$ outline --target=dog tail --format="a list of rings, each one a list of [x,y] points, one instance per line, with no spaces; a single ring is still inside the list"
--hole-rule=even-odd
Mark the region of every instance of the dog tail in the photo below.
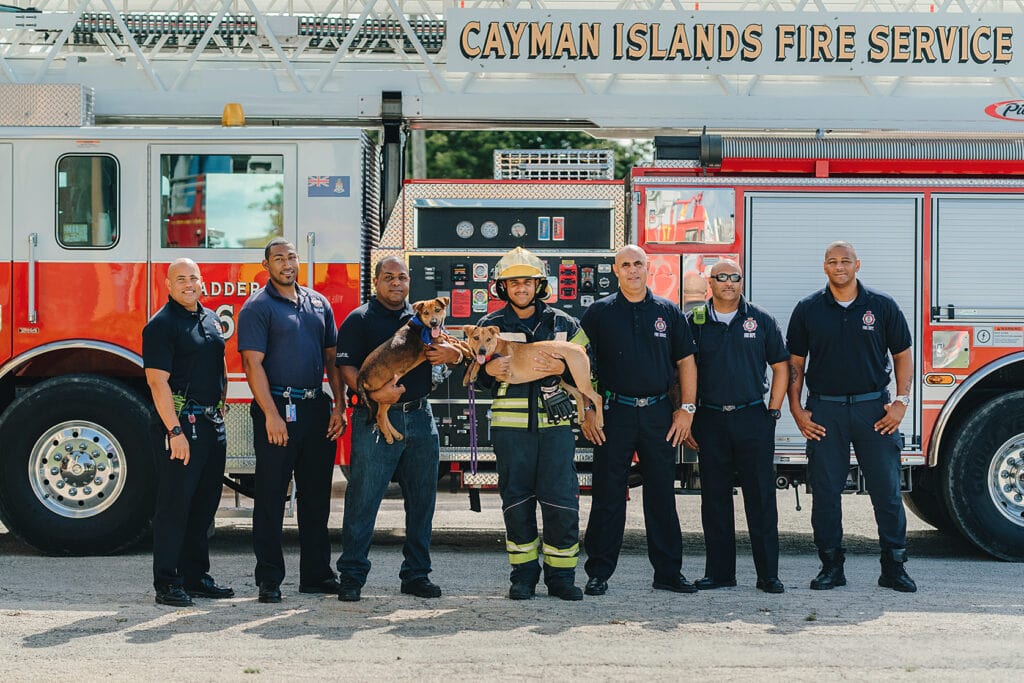
[[[366,407],[368,415],[366,424],[371,425],[375,423],[377,410],[378,410],[378,403],[370,399],[365,387],[360,382],[358,393],[360,403]]]

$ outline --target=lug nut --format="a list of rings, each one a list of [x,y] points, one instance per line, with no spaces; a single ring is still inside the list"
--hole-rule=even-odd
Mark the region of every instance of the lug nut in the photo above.
[[[57,467],[53,467],[50,469],[50,473],[54,475],[58,474],[59,472],[59,468]]]
[[[83,489],[83,493],[87,495],[88,495],[92,493],[92,491],[91,487],[87,486],[86,485]]]
[[[55,453],[53,456],[54,461],[57,462],[61,461],[62,457],[60,453]]]
[[[88,446],[86,443],[83,443],[79,445],[79,450],[83,452],[85,452],[87,450]]]
[[[72,496],[77,494],[77,488],[70,488],[68,492]]]
[[[65,484],[66,483],[62,480],[61,480],[56,483],[57,488],[64,488]]]
[[[98,485],[101,485],[102,483],[102,479],[101,477],[97,477],[94,479],[94,483]]]
[[[94,450],[89,454],[93,457],[98,457],[100,456],[100,452],[98,450]]]
[[[1024,502],[1024,496],[1018,493],[1019,494],[1015,494],[1014,499],[1015,502],[1019,504],[1019,503]]]
[[[97,470],[103,472],[101,471],[105,471],[106,467],[106,465],[102,463],[101,463],[97,465]]]
[[[1013,490],[1013,486],[1009,484],[1005,484],[1003,488],[1004,492],[1009,493]]]
[[[1010,477],[1010,473],[1008,471],[1004,470],[1000,472],[1000,477],[1004,479],[1008,479]]]
[[[69,443],[65,445],[64,450],[69,453],[73,450],[73,445]]]

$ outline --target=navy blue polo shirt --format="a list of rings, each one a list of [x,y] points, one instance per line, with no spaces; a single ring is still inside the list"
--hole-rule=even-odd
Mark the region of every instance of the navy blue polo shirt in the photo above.
[[[667,393],[673,382],[677,362],[695,353],[696,347],[688,325],[680,308],[669,300],[652,294],[648,287],[645,299],[635,303],[629,301],[619,292],[596,301],[585,311],[580,323],[589,340],[599,382],[601,389],[632,397],[654,396]]]
[[[388,309],[375,298],[351,312],[343,322],[338,334],[336,365],[343,366],[360,367],[367,356],[413,317],[414,311],[407,300],[403,308],[398,310]],[[398,379],[398,383],[406,388],[400,401],[404,402],[413,401],[427,396],[432,388],[431,379],[431,367],[429,363],[423,362]]]
[[[280,295],[271,282],[247,299],[238,315],[238,350],[264,353],[263,364],[269,383],[273,386],[304,388],[321,388],[324,376],[324,349],[333,348],[337,341],[337,330],[331,306],[325,297],[314,291],[296,284],[298,299],[296,303]]]
[[[771,314],[741,297],[736,314],[728,325],[716,319],[712,300],[707,301],[705,322],[699,325],[695,322],[693,310],[686,316],[697,345],[697,359],[698,375],[697,396],[700,401],[716,406],[749,404],[762,399],[769,388],[767,377],[767,365],[788,361],[789,357],[779,324]]]
[[[169,297],[167,303],[155,314],[142,331],[143,367],[169,372],[170,376],[168,382],[173,393],[182,395],[200,405],[208,406],[217,404],[222,398],[226,383],[224,363],[225,344],[220,323],[213,312],[199,304],[195,312],[189,311]]]
[[[911,347],[912,340],[908,323],[897,303],[887,294],[864,286],[858,281],[858,295],[847,309],[839,305],[827,286],[798,302],[791,317],[787,333],[787,345],[791,354],[809,358],[806,375],[806,384],[810,392],[826,395],[853,395],[884,390],[889,385],[892,364],[888,354],[897,354]]]

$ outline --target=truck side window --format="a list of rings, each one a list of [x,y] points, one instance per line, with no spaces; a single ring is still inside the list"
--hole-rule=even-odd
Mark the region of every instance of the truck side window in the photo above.
[[[663,244],[732,244],[735,240],[735,197],[733,189],[673,188],[646,189],[644,225],[646,243]]]
[[[284,157],[280,155],[174,154],[165,154],[160,157],[161,246],[173,248],[200,248],[217,249],[262,248],[272,238],[283,235]]]
[[[57,240],[64,248],[109,248],[117,242],[119,231],[119,168],[116,158],[106,155],[76,155],[65,155],[58,159],[56,169],[57,189],[56,226]]]

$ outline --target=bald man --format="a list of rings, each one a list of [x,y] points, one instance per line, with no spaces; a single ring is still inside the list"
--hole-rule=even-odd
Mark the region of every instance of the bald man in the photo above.
[[[223,414],[226,386],[225,345],[218,316],[201,305],[202,281],[199,268],[193,260],[182,258],[169,265],[166,281],[169,300],[142,330],[145,374],[160,421],[153,434],[159,484],[153,523],[153,572],[157,603],[177,607],[193,605],[192,597],[217,599],[233,597],[233,589],[218,586],[211,576],[207,534],[219,503],[227,450]]]

